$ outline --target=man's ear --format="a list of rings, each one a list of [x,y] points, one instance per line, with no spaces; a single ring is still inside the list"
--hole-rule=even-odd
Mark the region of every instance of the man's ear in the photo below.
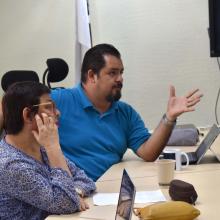
[[[88,72],[88,76],[87,80],[92,83],[95,83],[97,78],[97,74],[91,69],[89,69]]]
[[[30,108],[26,107],[23,109],[23,116],[24,122],[28,123],[32,123],[34,117],[33,113]]]

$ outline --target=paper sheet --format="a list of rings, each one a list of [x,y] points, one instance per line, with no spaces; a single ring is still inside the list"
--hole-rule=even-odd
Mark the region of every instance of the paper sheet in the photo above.
[[[136,192],[135,201],[135,203],[149,203],[153,202],[166,201],[166,199],[160,189],[155,191],[142,191]],[[119,193],[98,193],[93,196],[93,201],[94,205],[102,206],[103,205],[117,205]]]
[[[154,191],[141,191],[136,193],[135,202],[136,203],[148,203],[153,202],[166,201],[166,199],[162,192],[160,191],[162,190],[158,190]]]

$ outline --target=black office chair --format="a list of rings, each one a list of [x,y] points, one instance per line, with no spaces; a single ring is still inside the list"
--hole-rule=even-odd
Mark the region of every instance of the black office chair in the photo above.
[[[63,80],[68,75],[69,69],[68,65],[63,59],[59,58],[49,58],[51,59],[47,59],[46,63],[48,67],[45,71],[43,75],[43,80],[42,80],[44,85],[46,85],[51,89],[55,89],[51,87],[50,83],[57,82],[59,82]],[[64,87],[60,87],[58,88],[62,88]]]
[[[13,71],[9,71],[4,74],[1,80],[1,86],[4,91],[6,91],[8,87],[12,84],[16,82],[29,81],[34,81],[39,82],[39,78],[37,73],[33,71],[25,70],[11,70]]]

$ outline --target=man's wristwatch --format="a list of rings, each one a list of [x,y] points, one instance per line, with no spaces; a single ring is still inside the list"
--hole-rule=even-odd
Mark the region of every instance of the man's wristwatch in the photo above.
[[[166,113],[165,113],[162,118],[162,122],[166,125],[168,125],[174,127],[175,126],[177,121],[176,120],[172,121],[167,118]]]

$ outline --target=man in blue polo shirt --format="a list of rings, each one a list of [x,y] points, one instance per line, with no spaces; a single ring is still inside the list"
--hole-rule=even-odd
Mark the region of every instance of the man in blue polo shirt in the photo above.
[[[176,121],[177,117],[184,112],[193,111],[195,105],[199,102],[202,95],[198,93],[198,89],[189,92],[186,96],[178,97],[175,96],[175,88],[171,86],[167,110],[153,134],[150,134],[139,114],[128,104],[120,101],[123,79],[122,75],[124,70],[123,65],[119,51],[111,45],[107,44],[99,44],[87,51],[84,58],[81,71],[81,83],[74,88],[70,89],[65,89],[53,90],[51,95],[61,113],[59,127],[60,143],[66,157],[73,161],[76,165],[85,170],[86,174],[94,180],[96,180],[112,165],[119,162],[128,148],[132,149],[137,155],[147,161],[154,161],[159,155],[165,146],[168,140]]]

